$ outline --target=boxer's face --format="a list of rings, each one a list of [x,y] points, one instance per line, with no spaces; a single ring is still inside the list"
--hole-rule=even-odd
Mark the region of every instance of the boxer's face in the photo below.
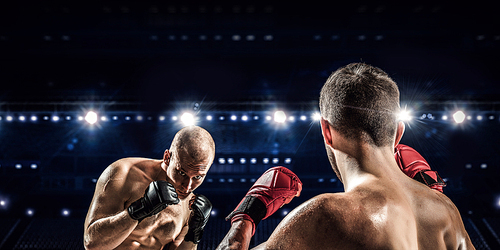
[[[211,163],[210,158],[202,161],[196,161],[191,158],[182,151],[174,152],[171,154],[167,170],[167,175],[173,183],[176,190],[180,199],[186,198],[192,192],[200,185],[201,185],[209,169]]]

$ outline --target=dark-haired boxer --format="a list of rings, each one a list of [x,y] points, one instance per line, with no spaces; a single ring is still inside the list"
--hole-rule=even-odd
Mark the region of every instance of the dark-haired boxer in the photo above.
[[[395,160],[395,147],[404,133],[404,124],[397,121],[396,114],[399,110],[399,91],[395,82],[381,69],[362,63],[355,63],[343,67],[332,73],[323,87],[320,95],[321,127],[328,157],[334,171],[344,186],[344,192],[321,194],[307,201],[290,212],[276,228],[267,240],[254,249],[313,249],[372,249],[474,249],[457,208],[448,197],[407,176]],[[253,198],[244,198],[231,215],[231,228],[217,249],[248,249],[255,227],[255,222],[265,217],[288,198],[293,198],[293,192],[279,192],[270,184],[267,189],[259,188],[258,202]],[[247,196],[254,196],[255,190],[253,186]],[[289,185],[289,191],[295,190],[293,185]]]
[[[98,179],[94,195],[85,221],[84,236],[84,245],[86,249],[197,249],[197,245],[200,240],[209,217],[212,206],[209,200],[205,196],[192,193],[196,188],[201,185],[213,161],[215,152],[215,144],[210,134],[202,128],[195,126],[188,126],[177,132],[169,149],[164,152],[164,156],[161,160],[141,158],[126,158],[118,160],[107,167]]]

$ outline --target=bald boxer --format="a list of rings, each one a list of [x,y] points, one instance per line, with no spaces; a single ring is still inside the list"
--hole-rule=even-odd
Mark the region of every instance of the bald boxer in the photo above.
[[[196,188],[201,185],[214,159],[215,151],[215,144],[210,134],[201,127],[191,126],[182,129],[176,133],[169,149],[165,150],[163,159],[131,158],[120,159],[107,167],[101,175],[98,180],[93,198],[89,208],[84,227],[84,245],[86,249],[196,249],[208,220],[212,206],[209,200],[204,195],[192,193]]]
[[[309,200],[290,212],[276,228],[267,241],[254,248],[257,249],[398,249],[474,249],[457,208],[450,199],[440,192],[432,189],[428,186],[407,176],[395,160],[395,147],[403,135],[404,123],[396,121],[396,114],[399,109],[399,91],[395,82],[381,69],[362,63],[355,63],[343,67],[332,73],[323,87],[320,95],[321,127],[327,153],[332,168],[344,185],[344,192],[321,194]],[[267,214],[272,206],[252,205],[240,210],[241,202],[231,219],[231,228],[217,249],[248,249],[255,227],[255,220],[260,218],[259,214]],[[264,196],[278,200],[286,200],[294,196],[293,192],[277,193],[271,187]],[[289,185],[289,190],[293,190],[293,185]],[[237,215],[244,212],[247,216]]]

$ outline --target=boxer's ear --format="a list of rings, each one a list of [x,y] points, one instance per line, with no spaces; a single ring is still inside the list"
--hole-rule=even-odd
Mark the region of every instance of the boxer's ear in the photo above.
[[[332,143],[332,134],[330,130],[330,126],[329,122],[322,117],[321,116],[321,121],[320,119],[321,124],[322,134],[324,138],[325,143],[331,147],[333,148]]]
[[[171,153],[167,148],[164,153],[163,160],[164,163],[168,166],[170,162],[171,154]]]
[[[396,147],[399,143],[403,135],[405,130],[405,126],[404,122],[400,121],[399,123],[398,121],[398,126],[397,126],[395,142],[394,147]]]

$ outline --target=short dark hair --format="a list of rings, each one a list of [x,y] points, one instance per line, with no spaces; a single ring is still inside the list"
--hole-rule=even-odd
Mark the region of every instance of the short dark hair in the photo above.
[[[397,84],[393,81],[387,73],[376,67],[363,63],[352,63],[340,68],[331,74],[324,85],[321,90],[319,103],[321,115],[329,122],[331,126],[348,139],[360,139],[371,144],[378,146],[386,146],[391,144],[397,127],[397,113],[399,110],[399,92]]]

